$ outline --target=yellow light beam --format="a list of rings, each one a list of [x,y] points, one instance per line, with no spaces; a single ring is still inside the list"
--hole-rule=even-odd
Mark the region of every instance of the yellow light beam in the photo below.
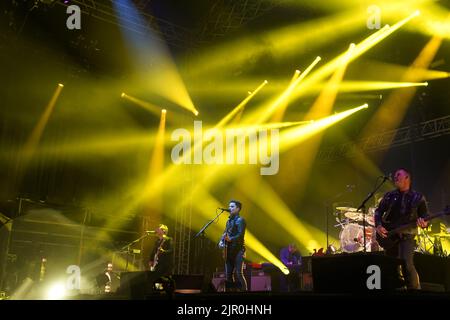
[[[147,110],[153,114],[159,117],[161,112],[162,108],[158,106],[151,103],[130,95],[123,92],[121,94],[121,98],[122,98],[131,102]],[[179,114],[172,112],[170,117],[171,121],[177,122],[178,123],[185,123],[185,119]]]
[[[366,136],[380,130],[393,130],[400,124],[404,116],[408,106],[416,92],[416,87],[409,87],[398,89],[391,93],[385,102],[380,106],[375,114],[363,130],[361,136]],[[425,46],[421,51],[412,64],[411,68],[405,74],[402,80],[406,82],[412,82],[417,81],[417,76],[415,72],[416,68],[426,69],[432,61],[438,50],[442,42],[442,38],[438,37],[432,37],[430,41]]]
[[[394,79],[400,79],[407,67],[392,64],[392,65],[380,63],[366,63],[353,68],[366,70],[364,77],[374,78],[373,81],[365,80],[348,80],[342,81],[339,85],[339,92],[349,92],[366,91],[388,89],[411,86],[426,86],[428,82],[395,82]],[[235,94],[242,91],[242,88],[254,83],[254,80],[242,80],[244,81],[222,82],[208,90],[208,94],[213,94],[215,97],[220,96],[227,96],[231,94]],[[429,80],[446,78],[450,77],[450,73],[443,71],[420,69],[418,68],[416,72],[420,76],[418,81],[422,81]],[[283,90],[286,88],[286,81],[280,80],[270,81],[270,85],[264,91],[265,94],[274,94]],[[302,91],[304,95],[315,95],[323,89],[326,82],[321,81]],[[283,104],[274,114],[270,122],[281,122],[283,118],[275,118],[285,107]]]
[[[238,114],[253,97],[269,82],[267,80],[263,80],[265,81],[261,84],[252,92],[228,114],[219,121],[214,128],[220,128],[224,126],[225,125]]]
[[[265,212],[272,218],[273,222],[278,224],[300,243],[306,248],[314,238],[309,228],[308,228],[296,217],[285,203],[267,183],[257,174],[247,174],[244,179],[240,179],[240,181],[237,185],[241,191],[245,193],[249,198],[263,210],[271,209]],[[320,247],[316,241],[315,247]]]
[[[329,116],[333,108],[340,85],[345,73],[351,55],[356,45],[351,44],[346,54],[324,87],[320,94],[311,107],[305,116],[303,120],[311,120],[319,118],[323,118]],[[298,168],[296,176],[299,188],[298,193],[299,197],[303,196],[303,193],[311,172],[311,169],[320,145],[324,131],[321,131],[302,144],[302,157],[298,158]]]
[[[319,96],[314,103],[306,115],[304,120],[311,120],[328,116],[330,113],[334,104],[341,82],[344,76],[350,58],[353,50],[355,48],[355,44],[352,43],[344,57],[329,80],[325,85]]]
[[[166,111],[164,108],[161,112],[161,116],[156,142],[154,146],[153,152],[148,172],[147,185],[150,185],[152,180],[158,176],[161,175],[164,169],[165,129],[166,115]],[[160,190],[155,191],[157,196],[153,197],[152,200],[147,203],[147,208],[151,211],[152,217],[157,221],[159,221],[161,215],[162,205],[162,198],[163,188],[158,189]]]
[[[324,130],[334,124],[363,109],[369,108],[368,107],[367,103],[358,107],[342,112],[336,114],[313,122],[313,123],[301,126],[297,128],[292,128],[281,132],[280,137],[280,152],[283,152],[300,143],[308,139],[312,136]]]
[[[288,104],[288,100],[286,100],[283,104],[279,106],[279,107],[274,113],[271,118],[271,122],[281,122],[283,118]],[[290,85],[296,81],[300,75],[301,71],[300,70],[296,70],[291,80],[289,85]]]
[[[401,88],[411,87],[428,86],[428,82],[395,82],[373,81],[343,81],[339,86],[339,92],[351,92],[366,91],[383,90]]]
[[[160,115],[161,109],[161,108],[153,104],[140,99],[127,94],[123,92],[121,95],[122,98],[132,102],[141,107],[145,109],[158,116]]]
[[[293,81],[289,85],[274,101],[264,105],[257,110],[244,121],[247,123],[262,123],[271,117],[273,114],[279,107],[287,104],[289,98],[295,89],[299,84],[311,71],[317,64],[322,58],[318,56],[306,69],[303,73],[302,73]]]
[[[302,84],[296,91],[292,93],[292,100],[299,97],[303,94],[303,91],[332,73],[338,66],[342,64],[342,61],[348,59],[348,63],[354,60],[390,35],[401,27],[420,14],[418,10],[390,27],[386,25],[381,29],[371,35],[356,45],[352,50],[350,57],[347,56],[348,50],[329,62],[312,73]]]
[[[42,136],[44,130],[53,111],[56,104],[58,98],[64,86],[59,83],[51,99],[47,105],[43,113],[24,146],[24,153],[30,155],[36,148]]]
[[[53,111],[59,96],[64,86],[64,85],[60,83],[57,86],[50,100],[45,109],[24,145],[18,156],[18,160],[16,164],[16,180],[17,186],[21,181],[23,176],[32,158],[35,153],[40,141],[45,128]]]
[[[357,70],[364,70],[364,76],[366,80],[383,81],[389,82],[396,81],[400,82],[406,73],[413,69],[412,65],[407,66],[373,60],[360,59],[353,67]],[[420,68],[414,68],[414,72],[417,77],[417,81],[423,81],[447,78],[450,77],[450,73],[445,71]],[[272,83],[271,87],[277,84]],[[437,62],[443,62],[443,59]],[[226,86],[226,84],[222,84],[220,85]]]
[[[360,8],[356,8],[343,12],[341,11],[331,16],[291,25],[258,35],[258,38],[254,35],[236,40],[204,51],[197,55],[195,60],[189,59],[189,63],[185,67],[185,73],[192,77],[202,78],[205,74],[218,73],[222,71],[229,70],[234,66],[242,65],[246,63],[250,58],[255,59],[265,54],[269,47],[271,53],[282,59],[284,57],[293,56],[300,51],[307,47],[309,50],[328,45],[331,40],[346,36],[352,32],[362,24],[365,24],[367,18],[365,14],[361,14]]]

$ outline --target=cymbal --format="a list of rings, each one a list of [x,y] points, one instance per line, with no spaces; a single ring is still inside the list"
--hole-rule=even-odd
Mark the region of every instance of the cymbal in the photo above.
[[[348,212],[357,212],[357,209],[356,208],[348,207],[336,207],[336,210]]]
[[[345,217],[346,217],[350,219],[355,220],[362,221],[362,214],[361,214],[357,212],[346,212],[344,213]]]

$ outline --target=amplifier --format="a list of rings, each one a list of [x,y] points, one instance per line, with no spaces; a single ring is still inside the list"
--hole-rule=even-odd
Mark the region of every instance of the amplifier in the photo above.
[[[252,272],[250,277],[246,276],[247,283],[249,291],[255,292],[260,291],[271,291],[271,276],[267,275],[262,272]],[[221,272],[215,272],[212,280],[212,284],[217,292],[225,292],[225,282],[226,280],[225,273]]]

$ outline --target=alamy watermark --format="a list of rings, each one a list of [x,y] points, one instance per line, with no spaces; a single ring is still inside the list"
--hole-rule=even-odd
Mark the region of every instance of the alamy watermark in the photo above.
[[[274,175],[278,173],[279,167],[279,130],[271,128],[270,129],[259,127],[230,128],[222,130],[218,129],[212,129],[203,131],[202,121],[194,121],[194,126],[193,135],[189,130],[182,128],[175,129],[171,135],[171,141],[179,141],[172,149],[171,154],[171,158],[174,164],[202,164],[219,165],[226,164],[230,165],[237,164],[261,165],[260,172],[261,175]]]
[[[367,28],[371,30],[376,29],[380,29],[381,27],[381,8],[376,5],[372,5],[367,8],[367,12],[368,16],[366,23]]]
[[[69,290],[80,290],[81,284],[81,270],[79,266],[75,265],[71,265],[67,267],[66,272],[68,275],[66,279],[66,289]]]
[[[370,275],[367,279],[366,281],[366,285],[369,290],[375,290],[373,289],[380,290],[381,288],[381,270],[379,266],[377,265],[369,265],[366,270],[366,273]]]
[[[73,30],[75,29],[80,30],[81,28],[81,10],[79,6],[77,5],[71,5],[67,7],[66,12],[66,13],[70,15],[67,19],[66,22],[66,26],[69,30]]]

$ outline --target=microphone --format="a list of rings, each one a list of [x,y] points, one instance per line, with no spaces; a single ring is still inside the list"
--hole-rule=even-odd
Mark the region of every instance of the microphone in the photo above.
[[[228,212],[231,212],[231,210],[226,208],[217,208],[220,210]]]
[[[393,178],[391,173],[387,173],[389,174],[383,176],[384,179],[386,180],[393,181]]]

